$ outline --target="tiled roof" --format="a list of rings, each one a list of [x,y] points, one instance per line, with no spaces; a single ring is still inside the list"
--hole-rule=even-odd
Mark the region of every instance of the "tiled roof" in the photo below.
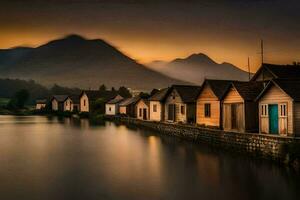
[[[245,82],[235,81],[231,83],[238,92],[244,100],[252,101],[256,99],[263,90],[264,88],[264,84],[261,82]]]
[[[122,101],[121,102],[119,105],[120,106],[127,106],[131,104],[136,104],[141,98],[138,96],[134,97],[133,97],[125,99]]]
[[[227,90],[230,86],[232,82],[232,80],[220,80],[206,79],[203,84],[203,86],[206,84],[210,86],[211,89],[218,99],[221,100],[225,94]]]
[[[172,88],[177,91],[183,102],[188,103],[196,102],[198,96],[200,92],[201,88],[200,86],[182,85],[173,85]]]
[[[158,91],[158,92],[151,96],[148,100],[153,101],[163,101],[166,97],[170,88],[165,88]]]

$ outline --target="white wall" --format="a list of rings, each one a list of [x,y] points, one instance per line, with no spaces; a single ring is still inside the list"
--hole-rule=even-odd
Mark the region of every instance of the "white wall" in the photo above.
[[[86,94],[83,94],[80,99],[80,112],[89,112],[89,103],[88,98]]]
[[[68,99],[64,102],[64,111],[71,111],[72,109],[72,100],[70,98],[66,98]]]
[[[158,101],[150,101],[150,120],[155,121],[161,121],[162,119],[162,104]],[[156,105],[157,109],[155,113],[153,109],[154,105]]]
[[[57,111],[58,109],[58,103],[56,99],[53,99],[51,103],[52,103],[52,110]]]
[[[116,111],[116,105],[114,104],[106,104],[105,107],[106,107],[105,112],[106,115],[116,115],[117,114]]]

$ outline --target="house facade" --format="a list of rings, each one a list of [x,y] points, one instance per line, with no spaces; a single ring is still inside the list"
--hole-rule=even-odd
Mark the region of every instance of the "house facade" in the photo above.
[[[125,115],[127,116],[136,118],[137,114],[136,108],[136,104],[141,98],[138,96],[134,97],[133,97],[125,99],[124,100],[120,102],[119,106],[119,110],[120,114]]]
[[[41,110],[45,108],[46,108],[47,103],[47,99],[40,99],[36,100],[36,108],[34,109],[38,110]]]
[[[164,88],[166,89],[162,89],[149,98],[149,119],[152,121],[164,121],[165,109],[165,100],[169,90],[171,89],[169,88]]]
[[[80,108],[80,99],[79,95],[71,95],[69,96],[71,100],[71,111],[74,112],[79,112]]]
[[[201,87],[197,86],[181,85],[173,85],[170,89],[167,96],[166,97],[164,108],[165,112],[164,117],[165,121],[170,122],[192,123],[196,123],[196,101],[200,91]]]
[[[216,80],[206,79],[203,84],[199,95],[197,99],[197,110],[196,123],[199,125],[209,126],[213,127],[222,128],[222,104],[221,100],[225,94],[226,91],[230,85],[232,81],[226,80]]]
[[[104,91],[92,90],[88,90],[82,92],[79,98],[80,98],[80,112],[89,112],[91,111],[93,102],[97,101],[99,99],[103,99],[101,100],[105,103],[104,104],[113,99],[118,95],[116,92],[112,91]],[[105,105],[104,108],[100,110],[104,115],[105,111]]]
[[[108,115],[118,115],[119,113],[119,106],[120,102],[124,100],[124,98],[118,95],[118,96],[111,100],[105,104],[105,114]]]
[[[255,101],[259,94],[260,94],[264,87],[262,82],[233,82],[228,89],[224,96],[222,100],[223,108],[222,116],[223,124],[223,129],[227,131],[250,132],[258,132],[258,103]]]
[[[299,136],[300,126],[300,80],[271,80],[261,94],[258,96],[257,100],[259,104],[259,132],[265,134],[272,134],[286,136]]]
[[[150,106],[149,100],[143,99],[141,99],[137,102],[136,107],[137,115],[137,119],[144,120],[149,120],[150,118],[149,108]]]
[[[64,112],[67,111],[71,111],[71,109],[72,101],[68,95],[54,95],[51,100],[51,104],[53,112],[54,111],[60,111]]]

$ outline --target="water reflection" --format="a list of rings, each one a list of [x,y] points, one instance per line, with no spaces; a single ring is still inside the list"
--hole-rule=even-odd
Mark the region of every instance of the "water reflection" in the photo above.
[[[123,125],[108,122],[97,125],[88,120],[48,117],[26,117],[0,116],[0,199],[7,199],[160,199],[271,199],[296,199],[299,194],[299,174],[268,162],[255,160],[236,155],[225,153],[220,149],[214,149],[207,146],[186,142],[173,137],[159,136],[154,132],[131,126],[127,127]]]

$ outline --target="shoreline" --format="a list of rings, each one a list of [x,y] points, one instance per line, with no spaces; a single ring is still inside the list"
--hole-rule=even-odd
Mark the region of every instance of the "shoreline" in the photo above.
[[[155,131],[160,135],[163,135],[175,137],[193,142],[206,144],[215,147],[219,147],[227,151],[246,155],[246,156],[273,161],[281,165],[290,166],[296,169],[300,169],[300,137],[286,137],[273,135],[250,133],[228,132],[222,130],[199,127],[194,125],[176,124],[160,122],[146,121],[140,120],[133,118],[113,116],[105,116],[105,120],[111,121],[127,125],[133,125],[138,127]]]

